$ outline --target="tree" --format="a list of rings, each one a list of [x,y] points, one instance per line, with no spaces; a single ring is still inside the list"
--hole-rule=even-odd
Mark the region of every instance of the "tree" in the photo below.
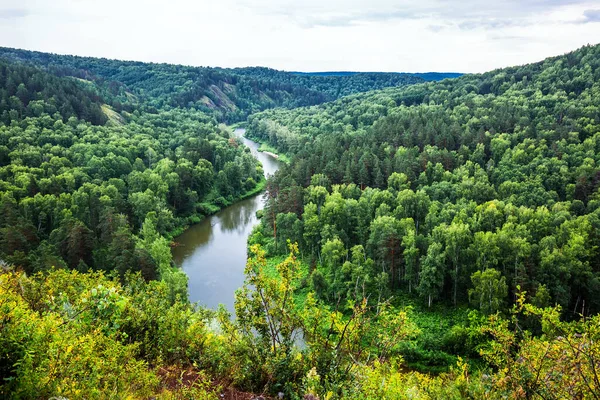
[[[466,253],[470,240],[471,234],[468,225],[460,222],[454,222],[443,231],[443,233],[445,240],[445,252],[449,259],[453,267],[453,279],[454,283],[453,288],[453,302],[455,306],[457,302],[458,285],[460,278],[460,268],[463,262],[466,258]]]
[[[246,280],[243,288],[237,291],[235,304],[236,314],[236,325],[244,334],[244,338],[251,341],[253,351],[250,355],[254,363],[254,368],[264,371],[264,375],[275,376],[279,381],[284,376],[287,369],[293,367],[292,359],[295,337],[302,328],[300,309],[295,306],[294,289],[294,283],[298,273],[299,262],[296,257],[298,252],[297,245],[289,244],[290,253],[287,258],[276,266],[276,277],[265,273],[266,263],[265,252],[258,244],[250,247],[250,255],[245,270]]]
[[[410,189],[410,183],[407,176],[403,173],[393,172],[388,178],[388,188],[395,190],[397,193],[406,189]]]
[[[70,268],[76,268],[82,260],[88,266],[93,266],[92,253],[94,245],[94,233],[80,221],[72,218],[67,218],[61,222],[61,226],[52,233],[51,238],[52,242],[56,244],[62,257],[66,261]]]
[[[138,237],[136,247],[147,252],[154,261],[159,273],[160,279],[166,283],[169,290],[169,299],[173,304],[178,300],[187,299],[187,291],[188,277],[183,271],[172,265],[172,255],[168,240],[159,234],[156,228],[156,224],[157,218],[155,213],[152,212],[148,214],[140,231],[140,236]]]
[[[482,271],[477,271],[470,277],[474,287],[469,290],[469,298],[471,303],[479,308],[483,313],[488,314],[494,313],[502,309],[507,295],[508,289],[505,277],[501,276],[501,273],[495,269],[491,268]]]
[[[496,267],[498,263],[498,259],[500,255],[500,249],[497,243],[498,239],[497,235],[491,232],[483,232],[475,232],[473,239],[472,248],[475,255],[476,263],[476,267],[480,270]]]
[[[321,229],[321,224],[317,212],[317,206],[313,203],[308,203],[305,207],[303,216],[304,228],[303,236],[304,240],[309,247],[311,256],[315,257],[315,253],[320,260],[321,254],[320,250],[321,246],[321,239],[320,235]]]
[[[302,237],[302,233],[298,224],[300,221],[295,213],[279,213],[276,217],[277,233],[277,237],[274,239],[278,242],[276,248],[284,250],[286,246],[285,245],[289,239],[293,243],[297,243],[301,241]]]
[[[332,297],[335,302],[339,302],[342,294],[341,291],[343,286],[341,266],[342,266],[343,262],[347,257],[347,251],[342,241],[337,237],[332,240],[329,240],[324,243],[321,251],[324,263],[329,272],[330,281],[332,281],[331,286],[333,296]]]
[[[382,268],[382,272],[386,272],[389,268],[390,284],[392,289],[395,288],[395,283],[397,279],[397,269],[401,253],[401,243],[400,224],[395,218],[388,216],[383,216],[375,219],[371,224],[370,230],[371,232],[368,243],[372,253],[379,262]]]
[[[223,170],[226,176],[226,180],[229,187],[230,193],[237,196],[241,193],[242,175],[240,168],[237,163],[231,162],[226,162]]]
[[[417,283],[420,274],[419,267],[419,250],[417,246],[417,238],[414,230],[409,229],[402,239],[402,243],[404,248],[403,255],[405,266],[404,280],[409,283],[408,284],[409,293],[412,293],[413,284]]]
[[[419,283],[417,290],[422,297],[426,297],[428,302],[428,307],[431,307],[432,301],[440,295],[444,284],[445,268],[445,263],[446,255],[443,251],[443,247],[440,243],[434,242],[429,245],[426,256],[422,257]]]
[[[532,249],[529,239],[530,234],[523,225],[516,225],[512,223],[505,223],[497,233],[498,239],[498,245],[500,249],[499,256],[503,269],[504,276],[512,276],[512,289],[516,300],[517,290],[517,286],[526,287],[527,279],[524,262],[530,256]],[[510,272],[512,269],[512,275]]]
[[[412,192],[409,188],[398,193],[397,197],[398,207],[395,213],[398,218],[412,218],[415,222],[416,233],[419,234],[419,228],[424,222],[430,207],[431,202],[429,196],[423,191]]]

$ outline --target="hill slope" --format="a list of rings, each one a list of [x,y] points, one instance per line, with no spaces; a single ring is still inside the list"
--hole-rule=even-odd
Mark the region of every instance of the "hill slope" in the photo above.
[[[60,76],[74,76],[85,80],[104,81],[121,104],[127,102],[127,95],[118,91],[122,86],[129,92],[142,97],[153,107],[160,108],[166,106],[192,108],[213,114],[221,121],[231,122],[242,120],[251,113],[274,107],[294,107],[318,104],[336,99],[344,95],[391,86],[400,86],[422,82],[421,78],[405,74],[388,74],[362,73],[347,77],[298,76],[291,73],[264,68],[244,68],[230,69],[147,63],[60,55],[0,47],[0,58],[20,61],[43,67]],[[120,105],[114,105],[118,110]]]
[[[262,170],[255,158],[232,137],[230,132],[210,115],[194,109],[156,109],[140,100],[127,100],[118,113],[114,108],[118,98],[129,93],[118,86],[111,97],[109,83],[70,76],[57,76],[52,69],[41,69],[16,62],[0,61],[0,234],[0,260],[20,266],[27,272],[45,271],[53,267],[67,267],[84,271],[88,268],[119,272],[122,276],[129,270],[142,270],[147,279],[171,275],[170,251],[165,236],[235,200],[260,190],[264,184]],[[136,239],[143,226],[154,233],[145,248]],[[185,276],[180,276],[177,291],[186,295]],[[162,250],[151,255],[150,246],[158,240]]]
[[[299,223],[292,217],[277,229],[277,238],[299,240],[304,250],[321,261],[321,252],[335,243],[348,251],[359,244],[379,267],[366,275],[373,282],[381,270],[387,271],[391,293],[416,291],[425,299],[439,298],[443,301],[468,302],[475,283],[471,278],[478,270],[498,269],[509,290],[502,302],[515,298],[518,285],[532,296],[548,293],[547,304],[559,303],[567,310],[590,313],[600,312],[600,241],[596,233],[600,222],[600,46],[588,46],[571,53],[532,64],[437,82],[354,95],[318,106],[288,110],[269,110],[249,117],[248,134],[294,156],[293,162],[272,185],[274,191],[291,195],[274,196],[270,206],[280,213],[293,212]],[[324,296],[333,296],[337,276],[326,262],[321,273],[328,279]],[[267,239],[281,219],[266,218],[263,225]],[[301,187],[308,187],[306,197],[297,196]],[[315,206],[334,214],[315,213]],[[310,217],[311,235],[305,234]],[[304,225],[304,231],[290,227]]]

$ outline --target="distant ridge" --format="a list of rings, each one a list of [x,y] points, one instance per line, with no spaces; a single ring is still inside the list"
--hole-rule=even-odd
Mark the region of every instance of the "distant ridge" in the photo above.
[[[324,77],[331,76],[350,76],[364,74],[392,74],[407,75],[421,78],[427,81],[439,81],[445,79],[452,78],[456,78],[465,74],[457,72],[433,72],[415,73],[393,72],[364,72],[342,71],[311,72],[300,72],[294,71],[290,73],[297,75],[310,76],[320,76]]]
[[[227,68],[197,67],[172,64],[160,64],[63,55],[0,47],[0,58],[12,63],[19,62],[39,67],[59,77],[67,76],[97,83],[105,91],[112,91],[111,96],[119,96],[118,103],[112,104],[117,111],[132,98],[137,98],[147,106],[160,109],[166,106],[199,110],[211,115],[221,122],[230,123],[242,121],[255,112],[277,107],[291,108],[320,104],[353,94],[391,87],[396,87],[426,82],[423,78],[410,74],[386,73],[349,73],[345,75],[321,75],[299,74],[262,67]]]

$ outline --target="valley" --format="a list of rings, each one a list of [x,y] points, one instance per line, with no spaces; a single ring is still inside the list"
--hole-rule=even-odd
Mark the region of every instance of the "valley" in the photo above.
[[[345,72],[298,73],[259,67],[233,68],[199,67],[52,54],[2,47],[0,55],[0,398],[136,398],[184,399],[237,397],[290,399],[597,398],[600,345],[600,45],[590,45],[533,63],[476,74]]]

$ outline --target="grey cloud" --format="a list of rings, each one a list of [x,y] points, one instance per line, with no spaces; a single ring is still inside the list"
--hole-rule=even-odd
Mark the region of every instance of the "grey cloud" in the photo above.
[[[291,18],[296,20],[300,25],[307,28],[320,26],[331,27],[340,27],[357,25],[357,24],[369,22],[380,22],[394,20],[418,19],[422,16],[408,10],[391,10],[389,11],[356,13],[324,15],[325,16],[306,16],[304,17],[288,14]]]
[[[513,43],[523,43],[525,42],[530,43],[538,40],[528,36],[518,35],[490,35],[489,34],[488,39],[495,41],[505,41]]]
[[[0,9],[0,19],[14,19],[21,18],[25,17],[31,13],[28,10],[24,9]]]
[[[496,29],[513,26],[521,25],[525,23],[524,21],[519,21],[512,19],[473,19],[458,24],[458,28],[465,30],[469,30],[481,28]]]
[[[431,26],[434,31],[444,26],[455,26],[462,30],[486,29],[493,30],[513,26],[525,26],[531,23],[531,18],[567,5],[584,4],[584,0],[509,0],[497,2],[486,0],[466,0],[449,2],[444,0],[422,0],[418,2],[406,0],[351,0],[342,3],[334,1],[328,2],[321,0],[307,0],[303,2],[282,0],[275,3],[263,0],[240,0],[249,7],[267,15],[286,16],[303,28],[309,28],[322,26],[331,27],[353,26],[361,23],[430,18],[437,21]],[[590,21],[600,19],[595,10],[590,10],[590,17],[586,16]]]
[[[444,25],[429,25],[427,28],[433,32],[437,33],[448,27]]]
[[[600,9],[591,9],[589,10],[585,10],[583,14],[584,19],[583,22],[584,23],[600,22]]]

